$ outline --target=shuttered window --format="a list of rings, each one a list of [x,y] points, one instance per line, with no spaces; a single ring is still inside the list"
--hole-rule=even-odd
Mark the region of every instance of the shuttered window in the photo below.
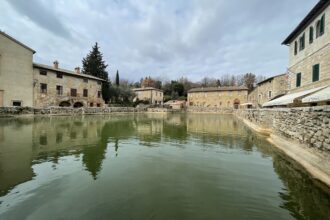
[[[296,87],[300,87],[301,85],[301,73],[298,73],[296,76]]]
[[[297,41],[295,41],[294,48],[294,55],[297,55],[298,49],[298,45]]]
[[[323,15],[320,21],[320,36],[324,34],[325,28],[325,15]]]
[[[314,28],[312,27],[310,27],[309,34],[309,42],[310,44],[313,43],[314,37]]]
[[[314,82],[319,81],[319,78],[320,66],[321,65],[317,64],[313,66],[312,81]]]
[[[299,39],[299,49],[300,51],[304,49],[305,47],[305,32]]]

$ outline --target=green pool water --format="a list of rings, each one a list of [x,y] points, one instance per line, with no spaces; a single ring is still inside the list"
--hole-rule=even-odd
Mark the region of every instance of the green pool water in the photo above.
[[[258,219],[315,219],[319,220],[330,219],[330,196],[314,184],[307,175],[283,155],[262,136],[255,133],[232,115],[183,114],[124,114],[122,115],[32,118],[0,119],[0,219],[30,219],[34,220],[67,219],[106,219],[169,220]]]

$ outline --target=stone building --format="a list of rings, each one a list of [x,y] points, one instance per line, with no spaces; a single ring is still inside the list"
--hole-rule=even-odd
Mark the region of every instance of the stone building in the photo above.
[[[74,71],[67,70],[58,68],[58,62],[56,61],[53,66],[33,63],[33,55],[35,51],[15,39],[3,32],[0,32],[0,107],[5,106],[22,106],[37,107],[60,106],[66,106],[79,107],[86,106],[100,107],[104,105],[101,92],[101,84],[103,80],[89,75],[81,74],[79,67]]]
[[[143,88],[139,88],[133,89],[133,91],[135,94],[136,95],[135,100],[146,101],[148,101],[150,104],[161,105],[163,104],[163,92],[162,90],[151,87],[145,87]]]
[[[240,105],[247,102],[248,94],[248,88],[244,87],[238,87],[234,86],[232,87],[217,87],[199,88],[195,88],[188,91],[188,107],[192,107],[221,108],[238,109]]]
[[[330,86],[330,6],[330,0],[320,0],[316,5],[292,32],[281,44],[289,46],[289,58],[288,77],[290,82],[289,85],[289,93],[288,95],[264,104],[265,107],[290,106],[302,106],[311,105],[330,104],[330,94],[329,89],[325,89]],[[306,99],[306,97],[317,92],[319,95],[311,99]]]
[[[0,106],[33,106],[33,69],[32,62],[35,51],[27,46],[18,41],[5,33],[0,31]]]
[[[254,105],[252,106],[257,108],[262,107],[263,104],[273,99],[275,99],[286,94],[287,92],[288,87],[288,83],[286,74],[281,74],[279,75],[273,76],[262,81],[258,83],[254,90],[249,93],[248,98],[248,102]]]
[[[81,73],[79,67],[75,68],[75,71],[71,71],[59,68],[59,64],[56,60],[53,66],[33,63],[34,71],[34,106],[37,107],[58,106],[67,107],[103,107],[104,103],[101,91],[102,86],[101,85],[103,80],[92,76]]]

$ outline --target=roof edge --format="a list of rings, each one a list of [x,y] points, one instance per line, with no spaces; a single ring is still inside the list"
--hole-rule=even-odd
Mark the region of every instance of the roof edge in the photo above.
[[[26,49],[27,49],[33,52],[34,55],[36,53],[36,51],[26,45],[19,41],[9,35],[2,31],[0,31],[0,35],[1,34],[7,38],[13,41]]]
[[[300,34],[301,30],[307,27],[311,22],[314,19],[327,7],[330,5],[330,1],[328,0],[320,0],[312,9],[304,18],[298,25],[287,37],[282,43],[282,45],[289,45],[296,36]]]

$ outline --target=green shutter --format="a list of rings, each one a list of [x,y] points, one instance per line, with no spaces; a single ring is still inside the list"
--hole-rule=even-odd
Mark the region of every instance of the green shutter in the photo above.
[[[310,27],[309,38],[309,42],[310,44],[313,43],[314,34],[314,30],[313,27]]]
[[[319,64],[317,64],[313,66],[313,72],[312,81],[314,82],[319,81],[319,73],[320,69]]]
[[[298,44],[296,40],[294,46],[294,54],[297,55],[298,48]]]
[[[298,73],[296,76],[296,87],[300,87],[301,85],[301,73]]]
[[[320,28],[320,35],[323,35],[324,34],[325,26],[325,15],[323,15],[321,19]]]

